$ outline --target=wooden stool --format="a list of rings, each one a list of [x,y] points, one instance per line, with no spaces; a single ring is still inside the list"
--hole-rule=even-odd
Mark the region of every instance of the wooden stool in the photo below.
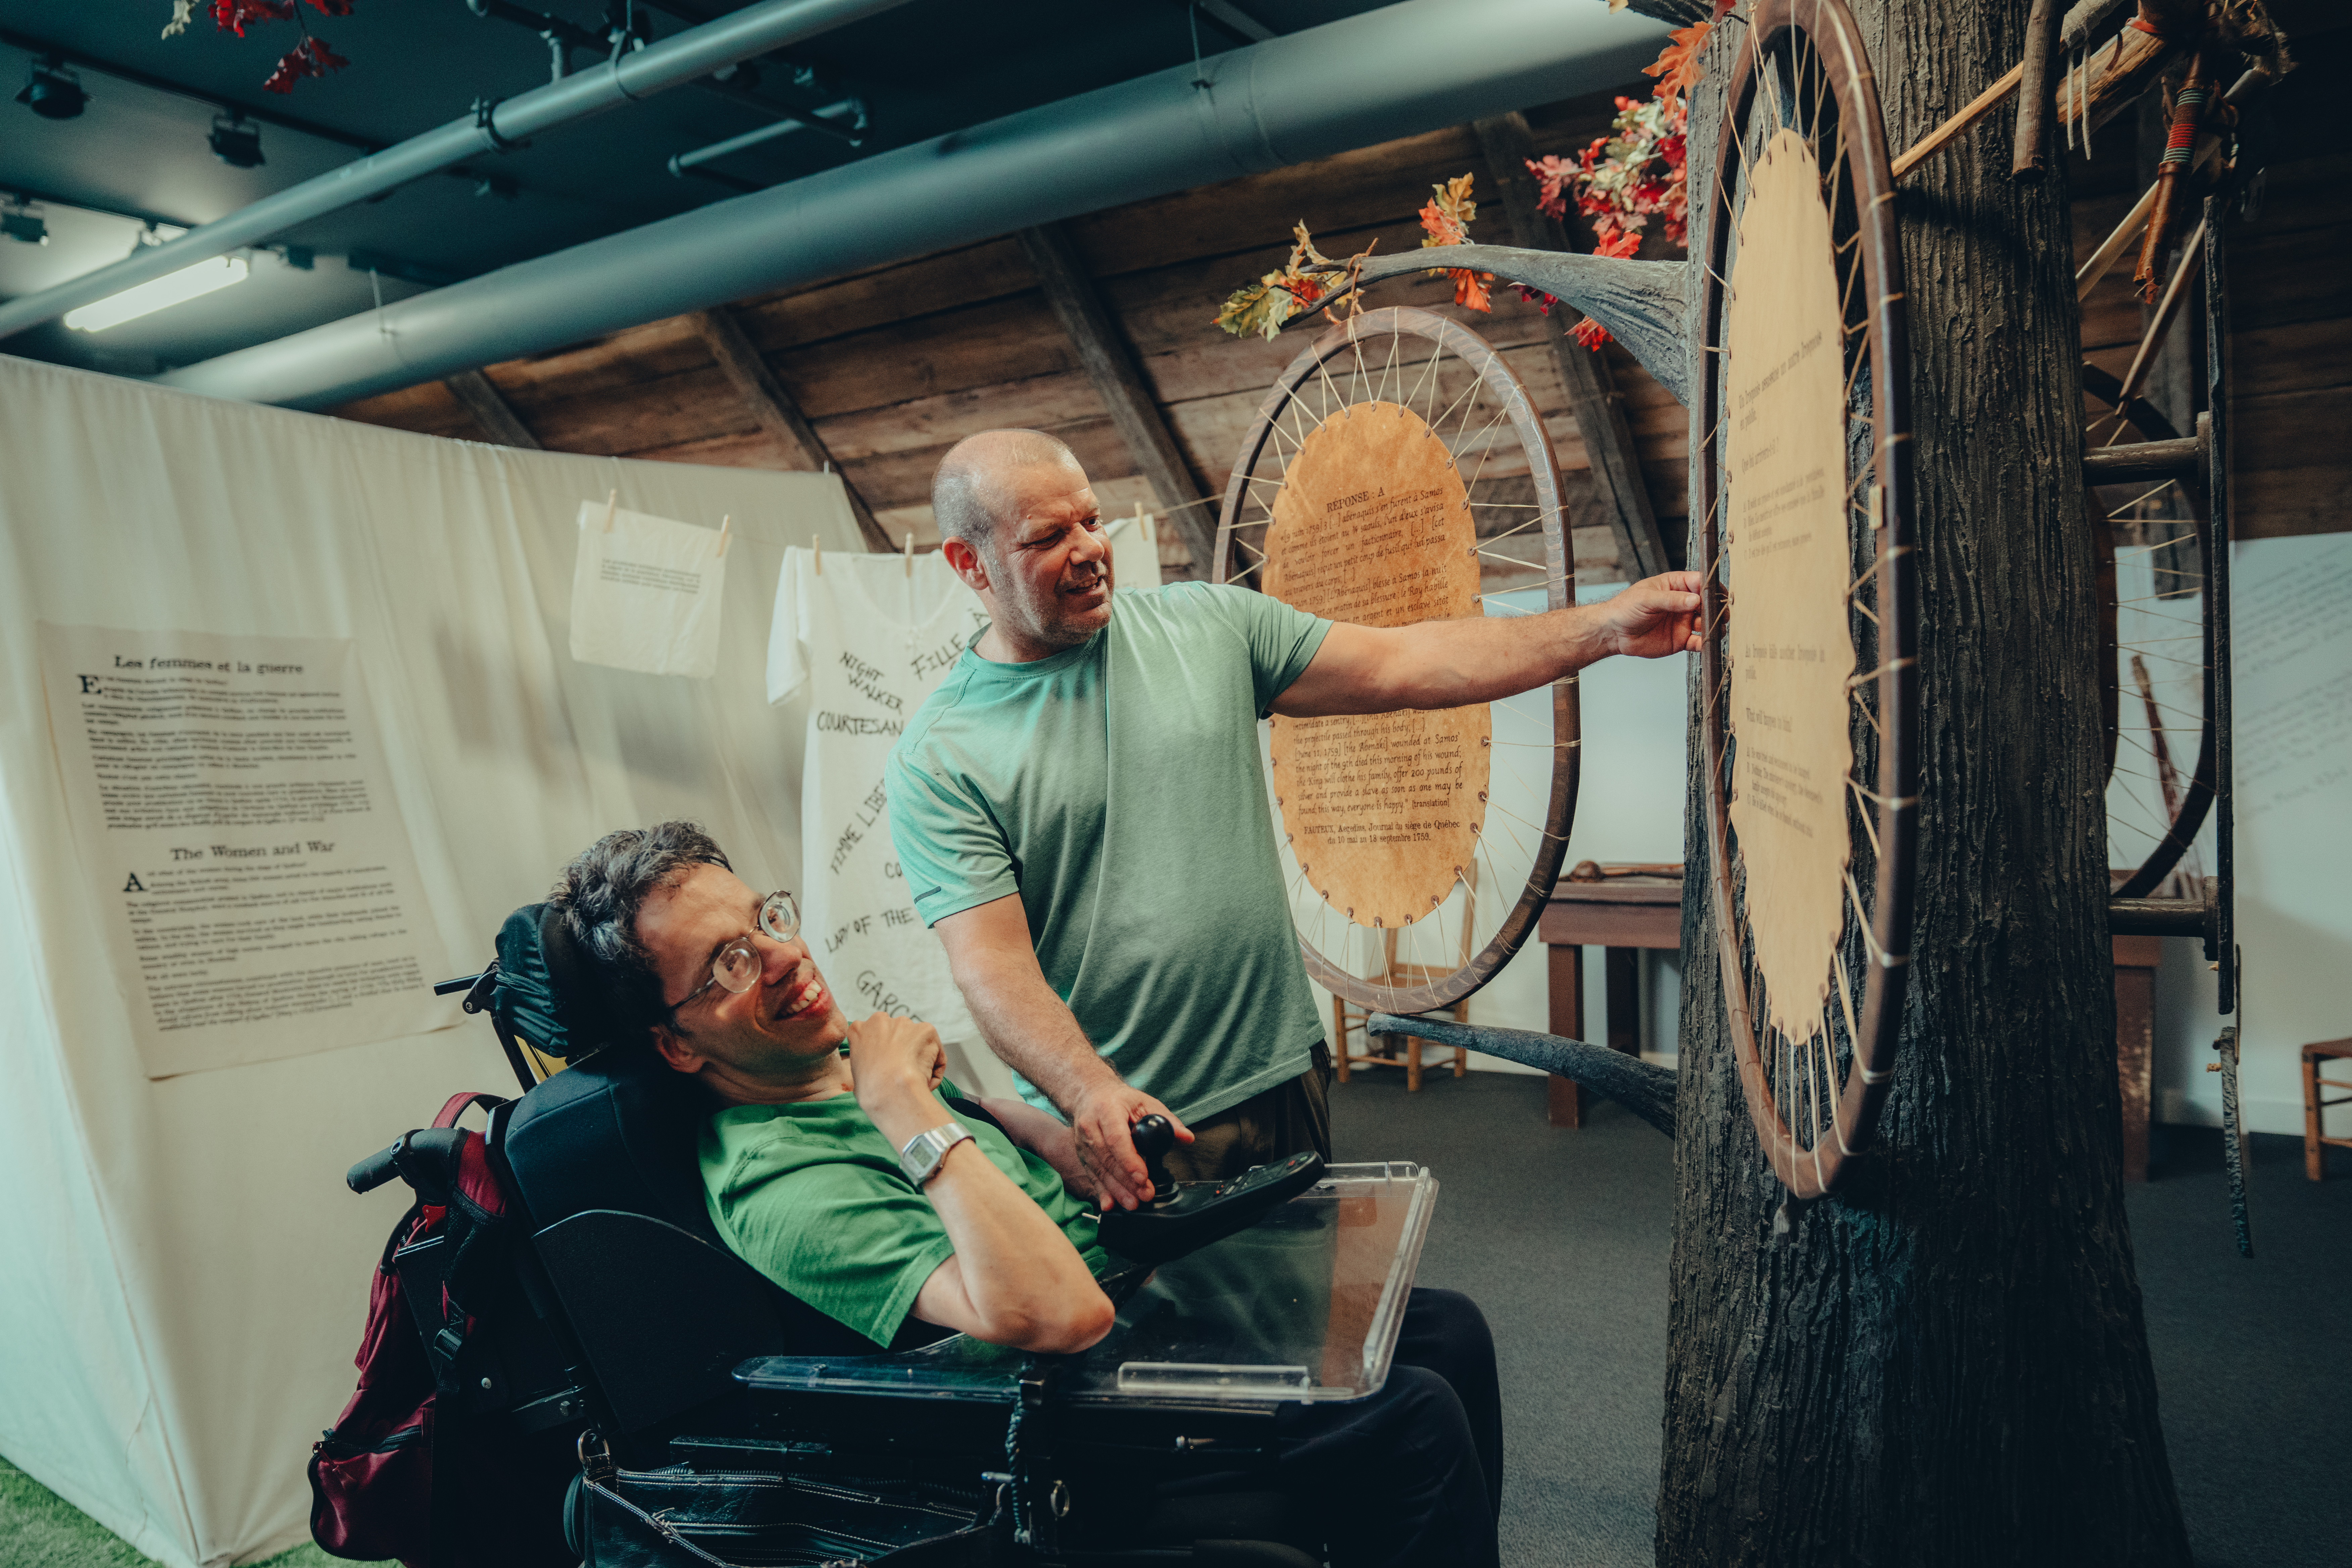
[[[2319,1076],[2319,1062],[2324,1058],[2352,1058],[2352,1038],[2306,1044],[2301,1051],[2305,1115],[2305,1163],[2307,1179],[2317,1183],[2325,1178],[2325,1146],[2352,1148],[2352,1138],[2330,1138],[2324,1136],[2323,1111],[2326,1107],[2352,1103],[2352,1092],[2334,1099],[2322,1099],[2322,1090],[2327,1087],[2352,1090],[2352,1079],[2329,1079]]]

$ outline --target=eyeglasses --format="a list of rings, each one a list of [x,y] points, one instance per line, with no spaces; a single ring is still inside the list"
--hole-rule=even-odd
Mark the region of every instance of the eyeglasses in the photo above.
[[[714,957],[709,978],[667,1010],[673,1016],[689,1005],[715,984],[737,995],[750,991],[757,982],[765,965],[749,931],[721,948]],[[758,931],[779,942],[794,941],[800,930],[800,913],[789,891],[778,890],[764,898],[756,915]]]

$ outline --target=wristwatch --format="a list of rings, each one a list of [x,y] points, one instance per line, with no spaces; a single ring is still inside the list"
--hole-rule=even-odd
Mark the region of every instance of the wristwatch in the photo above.
[[[902,1170],[911,1184],[919,1189],[937,1173],[948,1152],[958,1143],[971,1140],[972,1135],[955,1121],[949,1121],[916,1135],[906,1143],[898,1153]]]

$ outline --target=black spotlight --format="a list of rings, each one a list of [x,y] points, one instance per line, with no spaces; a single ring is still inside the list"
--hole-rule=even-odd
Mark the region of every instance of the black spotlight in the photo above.
[[[208,140],[211,150],[225,163],[243,170],[261,165],[266,162],[260,144],[259,127],[247,122],[240,112],[215,119]]]
[[[25,208],[14,210],[0,210],[0,235],[15,241],[39,246],[47,246],[48,238],[44,217]]]
[[[86,107],[87,94],[73,74],[64,68],[61,60],[53,56],[49,60],[34,64],[29,83],[15,99],[44,118],[61,121],[80,116]]]

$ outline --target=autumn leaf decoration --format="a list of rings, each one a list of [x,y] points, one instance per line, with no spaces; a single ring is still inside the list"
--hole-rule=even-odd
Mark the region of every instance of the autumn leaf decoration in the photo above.
[[[1353,274],[1370,249],[1341,264],[1323,256],[1316,247],[1304,223],[1294,226],[1294,245],[1285,266],[1231,293],[1215,316],[1215,324],[1235,336],[1255,334],[1271,341],[1291,319],[1316,307],[1338,286],[1341,290],[1330,306],[1343,310],[1351,303],[1360,310],[1360,293],[1334,274]]]
[[[1669,43],[1654,64],[1642,68],[1643,73],[1654,79],[1654,97],[1670,102],[1679,99],[1689,87],[1696,85],[1701,73],[1697,55],[1713,25],[1709,21],[1670,31]]]
[[[1423,249],[1471,244],[1467,225],[1475,219],[1476,205],[1471,197],[1474,175],[1466,173],[1433,188],[1433,199],[1420,210],[1419,216],[1424,232]],[[1483,312],[1491,310],[1491,299],[1486,285],[1493,280],[1493,273],[1478,273],[1467,268],[1432,268],[1430,276],[1450,275],[1455,287],[1454,304]]]
[[[354,0],[201,0],[218,31],[229,31],[241,39],[248,27],[268,22],[293,21],[303,34],[301,41],[280,57],[263,86],[268,91],[289,94],[299,79],[322,77],[350,66],[350,60],[333,52],[324,40],[310,33],[299,12],[303,3],[328,17],[352,15]],[[199,0],[173,0],[172,16],[160,35],[167,39],[185,32],[192,24]]]

